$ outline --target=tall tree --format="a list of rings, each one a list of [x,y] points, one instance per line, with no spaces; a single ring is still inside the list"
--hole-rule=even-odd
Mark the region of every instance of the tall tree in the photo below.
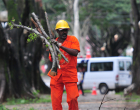
[[[74,34],[77,38],[78,40],[79,38],[79,7],[78,9],[79,0],[75,0],[74,3],[74,11],[73,9],[74,13]]]
[[[139,72],[140,74],[140,67],[139,69],[140,63],[140,58],[139,53],[140,49],[139,45],[140,39],[140,23],[139,25],[140,17],[139,6],[139,2],[136,0],[131,0],[132,12],[134,23],[132,23],[134,27],[135,31],[134,29],[134,42],[135,40],[134,45],[133,59],[132,72],[133,78],[132,83],[133,84],[126,89],[125,90],[125,94],[129,93],[130,92],[134,91],[138,94],[140,94],[140,77]]]
[[[35,96],[32,94],[38,90],[42,93],[50,93],[50,88],[46,86],[42,79],[41,78],[39,67],[39,63],[42,56],[42,42],[39,38],[33,42],[27,43],[27,39],[29,34],[26,30],[20,29],[14,29],[10,30],[8,26],[5,30],[0,24],[0,46],[1,44],[0,51],[0,99],[0,103],[8,97],[23,98],[30,97],[34,98]],[[46,23],[45,22],[44,11],[42,8],[41,0],[37,2],[33,0],[22,0],[18,1],[12,0],[3,0],[8,11],[8,17],[9,21],[13,19],[14,17],[16,23],[20,22],[24,25],[34,27],[34,26],[30,21],[30,14],[31,12],[35,12],[38,16],[46,31],[47,31]]]

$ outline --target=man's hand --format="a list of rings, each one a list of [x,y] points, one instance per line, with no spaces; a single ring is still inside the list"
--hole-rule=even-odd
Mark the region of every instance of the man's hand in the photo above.
[[[51,43],[57,44],[56,43],[58,42],[54,39],[51,39]]]
[[[52,71],[50,73],[51,76],[56,76],[58,74],[56,72]]]
[[[63,44],[58,42],[54,39],[51,39],[51,42],[55,44],[60,48],[62,45]]]

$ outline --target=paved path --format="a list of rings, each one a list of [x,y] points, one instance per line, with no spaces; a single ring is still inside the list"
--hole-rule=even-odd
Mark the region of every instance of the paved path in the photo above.
[[[140,110],[140,108],[137,103],[135,103],[125,102],[125,101],[124,97],[120,96],[121,95],[116,95],[115,92],[109,92],[105,97],[104,101],[107,101],[103,104],[101,105],[101,104],[102,98],[103,100],[104,95],[101,95],[98,90],[97,93],[97,95],[91,95],[91,93],[86,93],[85,96],[80,95],[78,99],[79,107],[80,110],[99,110],[100,104],[101,106],[101,109],[100,110]],[[17,108],[19,110],[52,110],[52,108],[51,103],[41,103],[37,104],[30,104],[14,105],[6,105],[6,109],[7,108],[11,110],[13,110],[13,108]],[[68,104],[66,102],[66,93],[64,93],[63,96],[62,102],[63,110],[68,110]],[[47,86],[48,85],[49,85],[50,78],[48,77],[44,77],[43,79]],[[33,108],[35,109],[30,109]]]
[[[122,97],[118,95],[113,94],[109,94],[105,97],[104,101],[107,101],[103,104],[102,105],[100,110],[140,110],[140,109],[137,108],[138,104],[137,103],[133,103],[125,102],[123,97]],[[80,110],[99,110],[99,108],[101,104],[101,102],[104,96],[102,95],[97,95],[95,96],[90,94],[92,93],[87,93],[87,94],[84,95],[86,96],[82,96],[80,95],[78,99],[79,106]],[[40,103],[38,104],[29,104],[13,105],[6,105],[6,109],[7,108],[11,110],[13,110],[13,108],[17,108],[19,110],[52,110],[51,103]],[[66,102],[66,94],[63,94],[63,100],[62,102],[63,110],[68,110],[68,104]],[[113,100],[110,99],[115,99]],[[35,109],[30,109],[33,108]],[[111,101],[109,101],[107,100],[109,100]]]

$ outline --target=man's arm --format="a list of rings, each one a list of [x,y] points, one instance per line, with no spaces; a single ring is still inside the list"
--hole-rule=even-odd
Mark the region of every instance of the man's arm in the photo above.
[[[59,47],[71,55],[76,56],[77,56],[79,51],[75,49],[72,49],[62,46]]]

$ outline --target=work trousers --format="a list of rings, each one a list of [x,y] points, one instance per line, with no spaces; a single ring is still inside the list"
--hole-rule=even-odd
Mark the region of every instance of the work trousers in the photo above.
[[[79,95],[77,86],[77,82],[63,82],[62,78],[62,74],[59,79],[57,80],[59,81],[55,81],[55,79],[51,78],[50,86],[51,88],[51,96],[52,106],[53,110],[62,110],[62,104],[61,106],[62,100],[63,91],[64,85],[65,85],[67,96],[67,101],[69,108],[69,110],[78,110],[78,103],[77,99]]]

